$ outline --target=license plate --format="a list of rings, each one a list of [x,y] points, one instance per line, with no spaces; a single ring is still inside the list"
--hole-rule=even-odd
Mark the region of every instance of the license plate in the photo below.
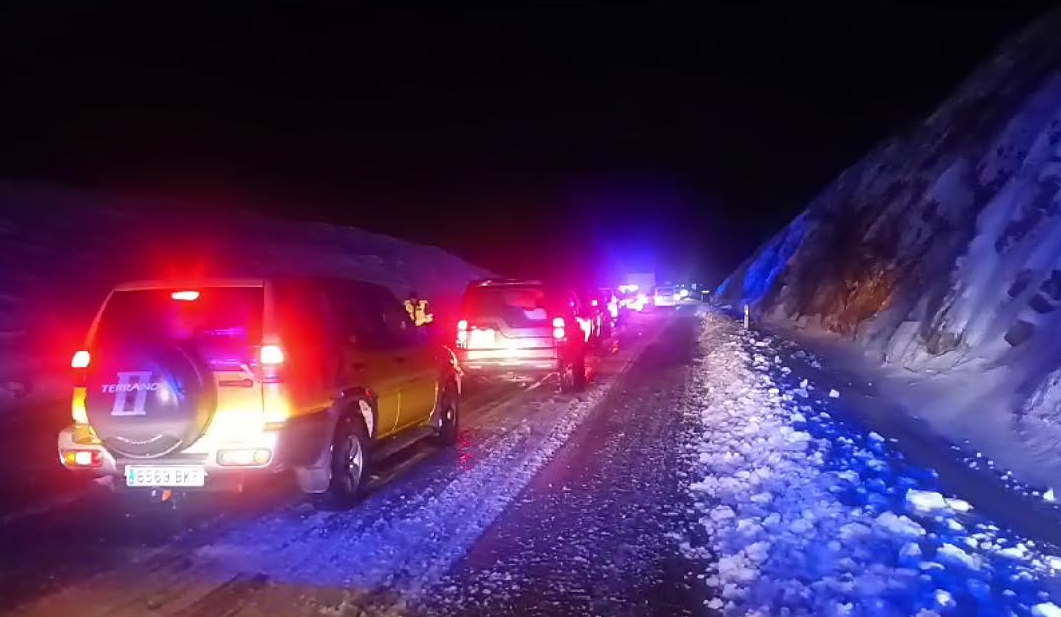
[[[203,466],[127,466],[125,470],[127,487],[203,487],[205,483],[205,470]]]
[[[491,347],[495,347],[495,332],[491,329],[486,329],[484,330],[472,330],[470,333],[469,346],[478,348]]]

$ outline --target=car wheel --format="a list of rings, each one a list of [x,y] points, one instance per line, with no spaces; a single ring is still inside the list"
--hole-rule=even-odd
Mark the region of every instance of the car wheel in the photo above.
[[[560,388],[562,392],[577,392],[584,388],[586,381],[586,373],[584,357],[571,364],[563,364],[559,372]]]
[[[438,413],[436,442],[444,446],[452,446],[456,444],[459,431],[459,396],[451,385],[441,399]]]
[[[331,507],[344,509],[352,507],[362,497],[368,476],[369,440],[361,422],[352,417],[345,417],[340,420],[336,428],[332,446],[331,478],[328,490],[323,494],[324,504]]]
[[[584,357],[576,361],[571,368],[572,375],[571,379],[572,383],[572,389],[575,391],[581,391],[585,387],[587,379],[585,361]]]

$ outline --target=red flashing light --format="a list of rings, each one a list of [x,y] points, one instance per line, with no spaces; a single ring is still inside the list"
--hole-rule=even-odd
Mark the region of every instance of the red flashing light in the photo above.
[[[83,369],[88,367],[90,363],[91,357],[89,352],[85,350],[77,350],[73,356],[71,362],[71,367],[77,369]]]
[[[563,340],[566,336],[566,332],[565,328],[559,327],[558,328],[554,328],[553,333],[554,338],[558,340]]]
[[[284,363],[284,353],[281,347],[277,345],[263,345],[260,350],[260,361],[262,365],[269,366],[276,366]]]
[[[552,320],[552,324],[554,328],[563,328],[566,326],[565,321],[563,317],[556,317]]]
[[[200,295],[200,291],[190,290],[184,290],[180,291],[175,291],[171,293],[171,299],[178,301],[195,301],[199,299]]]
[[[597,299],[592,299],[591,302],[591,306],[595,307],[599,306],[597,305],[599,304]]]

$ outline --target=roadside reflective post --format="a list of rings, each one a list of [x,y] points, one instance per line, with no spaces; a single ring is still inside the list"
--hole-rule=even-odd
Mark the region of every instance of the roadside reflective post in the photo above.
[[[750,312],[749,305],[746,304],[744,307],[744,328],[749,330],[750,324]]]

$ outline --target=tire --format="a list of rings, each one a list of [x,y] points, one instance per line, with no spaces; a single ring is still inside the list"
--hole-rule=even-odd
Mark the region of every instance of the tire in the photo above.
[[[337,424],[332,446],[331,477],[327,491],[320,496],[320,504],[330,509],[349,509],[358,503],[363,496],[369,475],[368,470],[370,443],[363,424],[358,418],[351,416],[344,416]]]
[[[578,392],[585,388],[586,380],[586,373],[584,356],[576,360],[571,364],[565,364],[561,367],[559,376],[560,382],[560,388],[562,392]]]
[[[584,355],[576,361],[571,367],[572,375],[572,390],[577,392],[581,391],[585,388],[587,380],[585,361]]]
[[[452,384],[441,399],[439,412],[440,418],[435,440],[437,444],[448,447],[456,445],[458,439],[459,429],[460,406],[459,396]]]

